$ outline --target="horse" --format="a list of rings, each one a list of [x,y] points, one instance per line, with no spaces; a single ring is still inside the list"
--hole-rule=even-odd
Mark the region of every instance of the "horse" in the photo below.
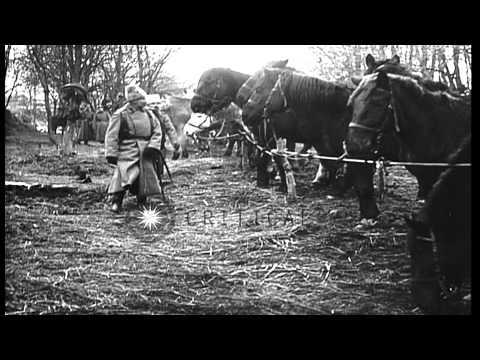
[[[286,71],[294,72],[300,75],[306,75],[291,68],[276,69],[270,68],[265,68],[250,78],[251,85],[249,86],[251,94],[248,101],[244,106],[242,114],[242,118],[245,123],[250,126],[258,126],[264,117],[264,109],[267,100],[278,79],[279,74]],[[290,107],[283,111],[273,112],[268,120],[277,136],[286,138],[292,143],[299,142],[306,143],[300,152],[304,153],[311,147],[310,140],[316,137],[320,137],[320,134],[305,133],[301,130],[302,124],[309,120],[297,118],[299,113]],[[315,178],[312,182],[313,185],[329,184],[330,180],[329,174],[326,170],[321,161]],[[244,86],[248,85],[248,80],[243,87],[238,91],[240,95]],[[294,148],[287,150],[294,151]]]
[[[423,208],[411,218],[405,217],[409,229],[408,236],[408,249],[411,260],[412,280],[411,287],[414,300],[426,313],[440,313],[448,311],[447,307],[448,302],[442,301],[446,294],[448,300],[449,289],[458,290],[462,284],[471,272],[471,204],[472,200],[471,189],[471,167],[451,167],[443,172],[433,187]],[[471,134],[463,140],[458,150],[449,157],[448,162],[452,164],[459,163],[471,162]]]
[[[238,93],[241,88],[251,76],[246,74],[226,68],[213,68],[204,72],[200,77],[197,88],[191,102],[191,107],[194,112],[199,112],[211,115],[222,109],[226,108],[232,103],[242,108],[248,99],[249,94],[245,97]],[[267,63],[264,67],[286,67],[288,60],[276,60]],[[247,147],[250,165],[252,162],[251,156],[254,152],[254,147],[248,142]],[[236,126],[237,131],[246,130],[244,125],[240,120]],[[290,149],[294,148],[295,144],[290,144],[288,141],[287,146]]]
[[[294,72],[284,72],[276,74],[266,68],[265,73],[265,81],[259,87],[257,103],[254,107],[259,108],[264,102],[264,111],[267,118],[272,118],[271,122],[278,131],[288,133],[298,141],[312,144],[319,153],[328,156],[340,156],[344,153],[343,144],[351,114],[346,105],[349,97],[353,90],[349,85],[343,83],[329,82],[316,77]],[[336,161],[322,160],[315,181],[321,181],[326,184],[332,183],[335,179],[336,173],[342,164]],[[285,120],[283,124],[279,121],[274,121],[273,117],[277,114],[284,113],[290,111],[296,116]],[[273,77],[276,81],[268,96],[264,96],[268,91],[269,86],[265,86],[265,91],[261,88]],[[348,181],[340,185],[343,193],[349,186],[348,178],[344,179]]]
[[[352,111],[352,119],[347,133],[346,144],[348,153],[353,156],[363,158],[373,158],[382,156],[389,160],[415,162],[444,162],[452,151],[457,148],[460,142],[471,130],[471,107],[469,101],[441,90],[433,91],[420,81],[408,76],[386,73],[380,67],[374,73],[364,76],[361,82],[348,100],[348,105]],[[416,177],[419,185],[418,198],[425,198],[443,169],[439,167],[429,167],[407,166],[408,170]],[[373,185],[365,183],[359,194],[361,211],[368,218],[378,216],[378,211],[373,194]]]
[[[211,132],[214,133],[215,137],[231,136],[238,132],[239,128],[239,121],[241,117],[239,108],[233,104],[231,104],[226,109],[218,110],[213,116],[203,115],[207,118],[203,122],[202,126],[196,125],[189,126],[194,130],[190,132],[195,141],[203,148],[205,147],[200,137],[208,137]],[[226,140],[227,146],[224,156],[231,156],[232,154],[234,145],[237,140],[229,138]],[[241,144],[238,140],[237,156],[241,156]],[[206,147],[208,151],[209,146]]]

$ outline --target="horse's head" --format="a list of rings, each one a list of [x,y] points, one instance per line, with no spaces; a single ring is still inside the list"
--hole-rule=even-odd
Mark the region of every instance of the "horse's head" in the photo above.
[[[203,97],[199,95],[194,95],[191,100],[190,106],[193,112],[196,113],[201,113],[206,114],[212,106],[212,103],[208,99]]]
[[[287,88],[292,76],[291,77],[292,72],[285,71],[280,73],[276,76],[270,75],[271,78],[275,81],[271,90],[265,102],[264,111],[265,116],[271,116],[272,114],[281,112],[285,111],[288,107],[287,99],[285,93],[285,89]]]
[[[439,276],[436,272],[436,268],[434,252],[435,240],[432,235],[429,227],[424,220],[421,220],[417,215],[410,218],[404,217],[409,228],[407,240],[408,249],[411,260],[411,268],[412,276],[411,289],[414,300],[426,313],[438,313],[440,310],[440,300],[441,290],[439,280]]]
[[[199,112],[208,114],[212,114],[219,110],[228,106],[233,99],[238,89],[234,87],[231,77],[232,70],[224,68],[213,68],[204,72],[200,77],[196,91],[191,104],[193,112]]]
[[[389,73],[393,73],[403,75],[405,76],[406,68],[400,64],[400,59],[398,55],[394,55],[391,59],[377,60],[370,54],[368,54],[365,61],[367,68],[363,75],[371,74],[377,70],[382,70]]]
[[[242,109],[242,119],[247,125],[251,125],[259,121],[262,117],[266,102],[278,78],[278,75],[284,70],[275,68],[266,68],[249,78],[252,79],[252,92],[247,102]],[[249,82],[248,80],[245,85]]]
[[[362,80],[349,99],[347,105],[352,111],[352,116],[347,135],[346,140],[347,151],[352,155],[369,157],[373,155],[378,144],[377,140],[386,127],[387,121],[392,114],[390,81],[386,73],[380,72],[364,76]],[[395,122],[396,131],[399,131],[397,122]]]

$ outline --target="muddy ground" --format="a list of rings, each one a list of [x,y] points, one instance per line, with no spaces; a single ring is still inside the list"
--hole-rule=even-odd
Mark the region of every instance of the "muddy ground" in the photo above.
[[[145,228],[140,220],[134,196],[126,197],[122,214],[113,214],[105,208],[105,189],[113,169],[104,161],[102,144],[80,145],[78,156],[62,158],[44,136],[8,137],[5,146],[5,180],[33,183],[68,185],[72,187],[54,190],[12,188],[5,190],[5,305],[7,314],[422,314],[412,301],[409,286],[409,259],[406,252],[406,228],[403,217],[421,206],[416,200],[417,186],[413,177],[402,167],[389,168],[385,198],[379,204],[382,216],[375,227],[359,227],[359,208],[354,192],[349,192],[343,197],[336,196],[332,189],[312,189],[310,185],[316,171],[316,163],[310,163],[296,174],[298,202],[287,204],[285,196],[274,189],[255,188],[255,172],[250,169],[240,169],[238,157],[222,158],[222,148],[216,147],[211,154],[198,154],[176,161],[168,161],[174,181],[165,187],[170,202],[166,205],[159,197],[150,203],[159,212],[160,224],[154,229]],[[92,182],[83,183],[79,180],[79,170],[87,171]]]

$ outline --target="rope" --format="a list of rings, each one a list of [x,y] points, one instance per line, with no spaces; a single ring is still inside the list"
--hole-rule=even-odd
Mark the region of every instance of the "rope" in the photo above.
[[[238,138],[242,137],[242,136],[238,134],[233,134],[235,135],[231,135],[220,137],[204,137],[197,135],[197,138],[201,140],[212,141],[218,140],[222,140],[234,138]]]
[[[239,131],[239,134],[217,138],[202,138],[199,136],[200,139],[209,140],[218,140],[231,138],[240,136],[253,145],[261,152],[269,155],[270,156],[280,156],[289,159],[305,158],[310,159],[330,160],[334,161],[350,163],[373,164],[381,163],[383,167],[390,166],[415,166],[438,167],[471,167],[471,163],[457,163],[453,164],[449,163],[438,163],[416,162],[400,162],[385,160],[370,160],[362,159],[346,158],[346,153],[338,157],[310,154],[304,154],[297,152],[293,152],[286,150],[282,150],[280,151],[276,149],[268,150],[259,145],[256,141],[250,138],[247,133],[243,131]]]

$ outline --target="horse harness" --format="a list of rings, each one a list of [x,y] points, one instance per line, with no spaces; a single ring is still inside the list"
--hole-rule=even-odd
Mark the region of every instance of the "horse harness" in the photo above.
[[[380,155],[380,150],[385,131],[386,125],[388,121],[384,120],[381,127],[377,128],[378,127],[372,127],[357,123],[352,121],[349,123],[348,128],[355,128],[367,131],[372,132],[376,135],[375,140],[373,151],[374,155]],[[385,118],[390,115],[394,119],[394,123],[395,131],[398,135],[401,132],[397,115],[394,109],[394,99],[391,93],[390,101],[389,101],[386,107],[385,114]]]

